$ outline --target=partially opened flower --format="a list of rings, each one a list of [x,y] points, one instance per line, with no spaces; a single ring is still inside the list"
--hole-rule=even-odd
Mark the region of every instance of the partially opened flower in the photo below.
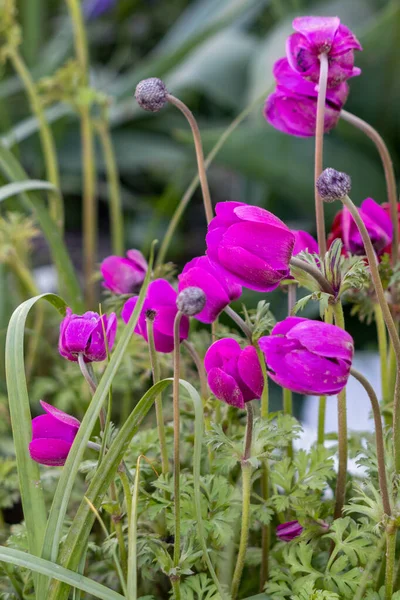
[[[89,311],[81,315],[73,314],[71,309],[67,307],[66,316],[62,321],[60,326],[59,349],[60,355],[71,361],[78,362],[78,354],[83,354],[85,362],[96,362],[105,360],[107,356],[107,345],[109,350],[112,349],[115,339],[117,327],[117,319],[115,313],[112,313],[108,316]]]
[[[323,52],[328,55],[328,87],[335,87],[344,81],[361,73],[360,69],[354,66],[354,50],[362,50],[360,43],[352,32],[345,26],[341,24],[339,17],[325,17],[305,16],[295,18],[292,24],[296,32],[288,38],[286,47],[287,57],[291,67],[304,78],[315,83],[319,82],[320,68],[320,56]]]
[[[252,345],[242,349],[237,341],[231,338],[224,338],[213,343],[205,355],[204,363],[208,378],[208,383],[211,390],[216,397],[237,408],[244,408],[245,402],[260,398],[263,390],[263,377],[256,350]]]
[[[288,317],[274,327],[270,336],[260,338],[259,345],[264,354],[270,377],[281,386],[298,393],[318,395],[331,395],[339,393],[346,385],[350,372],[354,350],[353,339],[347,332],[334,325],[298,317]]]
[[[215,263],[214,263],[206,256],[202,256],[193,259],[186,264],[182,272],[178,277],[179,283],[179,291],[194,286],[201,288],[204,292],[206,297],[206,303],[204,309],[196,315],[196,319],[204,323],[212,323],[230,302],[239,298],[242,292],[242,288],[240,284],[236,283],[228,274]]]
[[[157,351],[164,353],[172,352],[174,348],[173,330],[174,326],[174,322],[178,309],[176,305],[177,297],[177,293],[168,281],[161,279],[157,279],[150,284],[148,288],[144,304],[134,331],[148,341],[146,322],[146,312],[151,311],[154,315],[153,327],[155,347]],[[121,317],[127,324],[137,303],[138,297],[136,296],[127,301],[122,310]],[[189,320],[186,316],[182,316],[180,327],[180,341],[187,339],[189,330]]]
[[[393,236],[393,226],[388,212],[371,198],[367,198],[361,205],[359,209],[359,213],[366,227],[374,249],[378,257],[386,251],[387,246],[391,244]],[[328,238],[329,246],[337,237],[343,241],[344,250],[351,254],[360,255],[365,255],[365,248],[360,234],[355,222],[348,209],[345,206],[335,217],[331,232]]]
[[[270,291],[276,288],[281,280],[289,276],[289,262],[292,255],[295,239],[294,235],[284,223],[270,212],[262,208],[237,202],[223,202],[216,205],[216,215],[209,224],[206,240],[207,246],[207,254],[211,261],[217,263],[233,281],[250,289],[263,292]]]
[[[104,279],[104,286],[112,292],[116,294],[127,294],[137,292],[144,280],[148,266],[146,260],[140,251],[132,249],[127,251],[126,258],[112,255],[107,257],[102,263],[100,269],[102,275]]]
[[[32,421],[32,440],[29,445],[29,451],[32,459],[37,462],[49,466],[59,466],[64,465],[76,435],[80,426],[79,420],[56,408],[50,405],[45,402],[41,401],[41,405],[47,414],[36,417]]]
[[[292,540],[301,535],[303,528],[297,520],[286,522],[281,524],[276,527],[276,534],[279,540],[283,541],[288,542]]]
[[[291,230],[295,236],[295,243],[293,251],[293,256],[299,255],[298,254],[303,251],[306,251],[311,254],[318,254],[319,252],[318,244],[312,235],[305,231],[301,230]]]
[[[291,68],[286,58],[282,58],[275,63],[273,71],[277,84],[276,90],[267,98],[264,110],[265,117],[272,126],[285,133],[299,137],[310,137],[315,135],[318,92],[314,83],[306,80]],[[324,128],[325,134],[335,127],[339,119],[341,110],[348,97],[348,85],[344,82],[335,88],[327,90],[324,115]]]

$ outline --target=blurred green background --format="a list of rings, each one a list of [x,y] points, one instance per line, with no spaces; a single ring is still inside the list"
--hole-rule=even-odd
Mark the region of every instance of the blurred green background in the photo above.
[[[112,134],[117,157],[124,202],[126,247],[137,247],[146,252],[152,239],[161,240],[174,210],[196,171],[195,156],[189,129],[181,114],[171,106],[154,115],[138,109],[133,96],[136,84],[144,77],[158,76],[164,79],[170,91],[188,104],[198,118],[207,154],[234,119],[249,106],[253,106],[249,115],[227,140],[212,164],[209,174],[213,202],[232,199],[264,206],[285,220],[289,226],[315,232],[313,202],[313,139],[297,139],[276,131],[265,122],[262,113],[264,99],[273,86],[272,67],[276,59],[284,55],[286,37],[292,32],[291,21],[298,14],[338,15],[359,37],[365,51],[356,54],[356,64],[362,68],[362,76],[350,80],[350,94],[346,109],[367,120],[380,131],[390,148],[397,173],[399,169],[400,39],[400,0],[340,0],[319,2],[302,0],[84,0],[83,7],[94,10],[86,25],[89,39],[92,84],[110,97]],[[64,2],[56,0],[19,0],[19,18],[23,28],[22,52],[36,80],[54,73],[73,53],[72,28]],[[369,195],[379,202],[386,201],[384,175],[376,149],[364,135],[344,122],[326,137],[324,164],[350,173],[353,181],[352,197],[358,204]],[[47,111],[56,137],[66,210],[66,239],[75,264],[81,264],[81,167],[79,125],[76,116],[67,105],[58,104]],[[12,149],[32,178],[45,178],[35,125],[20,84],[7,65],[3,70],[0,86],[0,123],[3,144]],[[180,266],[187,260],[204,251],[205,221],[200,194],[197,190],[174,238],[168,257]],[[99,261],[110,252],[107,188],[100,152],[98,159],[100,234]],[[49,262],[45,244],[38,239],[33,259],[37,265]],[[337,206],[329,205],[326,211],[328,229]],[[281,297],[272,303],[279,313],[284,307]]]

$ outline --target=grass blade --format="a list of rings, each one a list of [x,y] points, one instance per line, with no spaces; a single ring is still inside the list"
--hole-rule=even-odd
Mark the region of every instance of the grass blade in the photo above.
[[[10,197],[29,191],[42,191],[44,190],[59,193],[59,191],[54,185],[49,182],[40,180],[27,180],[25,181],[15,182],[5,185],[0,188],[0,202]]]

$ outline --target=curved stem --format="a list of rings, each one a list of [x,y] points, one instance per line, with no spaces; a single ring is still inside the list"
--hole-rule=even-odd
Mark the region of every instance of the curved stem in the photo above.
[[[199,183],[198,173],[193,179],[190,184],[179,203],[169,223],[157,256],[156,267],[161,265],[165,260],[170,244],[179,223]],[[269,88],[253,102],[246,107],[232,122],[223,133],[208,155],[205,161],[205,168],[207,169],[226,141],[229,137],[251,112],[254,108],[260,104],[270,92],[273,88]]]
[[[183,113],[190,125],[193,135],[196,153],[197,163],[200,181],[203,197],[204,207],[206,217],[208,224],[214,216],[208,184],[202,144],[200,133],[197,123],[193,114],[185,104],[173,95],[167,94],[166,99]]]
[[[252,333],[250,329],[243,319],[229,306],[227,306],[224,310],[224,311],[238,326],[251,343],[252,339]]]
[[[111,231],[112,250],[114,254],[120,256],[124,254],[124,232],[123,215],[117,164],[108,121],[103,119],[97,123],[97,130],[102,146],[108,184]]]
[[[17,50],[12,50],[8,55],[12,63],[15,70],[22,81],[29,99],[31,108],[38,122],[40,140],[44,158],[46,170],[46,176],[49,182],[53,184],[60,191],[59,169],[58,165],[56,148],[53,135],[50,127],[47,121],[40,98],[31,75],[24,62]],[[64,223],[64,208],[61,194],[56,192],[49,192],[50,211],[50,215],[62,232]]]
[[[371,403],[374,418],[377,456],[379,483],[382,497],[383,507],[386,515],[391,516],[391,510],[389,494],[387,484],[387,479],[385,461],[385,455],[383,429],[379,404],[376,394],[372,386],[369,382],[363,375],[353,368],[351,368],[351,373],[360,383],[364,388],[368,395]]]
[[[155,404],[156,410],[156,417],[159,440],[161,457],[162,471],[164,475],[169,472],[169,466],[164,423],[162,399],[162,394],[156,398]],[[154,318],[146,317],[146,322],[150,363],[152,371],[153,385],[159,382],[161,378],[160,373],[160,369],[154,339],[154,326],[153,328]]]
[[[174,340],[173,363],[174,370],[173,375],[173,411],[174,433],[174,514],[175,523],[173,564],[175,568],[179,566],[180,558],[180,418],[179,395],[180,361],[180,325],[183,313],[178,310],[174,322]],[[177,574],[178,579],[172,580],[172,583],[176,600],[180,600],[180,579]]]
[[[347,472],[348,449],[347,442],[347,415],[346,392],[345,388],[338,394],[338,452],[339,456],[338,473],[335,495],[335,500],[334,519],[341,518],[345,499]],[[337,326],[344,330],[345,326],[342,306],[340,301],[333,306],[335,322]]]
[[[78,356],[78,363],[83,376],[88,384],[92,394],[94,394],[95,393],[97,389],[97,385],[94,379],[91,375],[88,368],[87,363],[85,362],[83,353],[79,353]]]
[[[83,106],[80,111],[81,123],[82,154],[83,174],[83,222],[84,256],[84,269],[86,300],[90,308],[94,305],[95,297],[95,293],[93,277],[94,273],[97,249],[97,215],[96,192],[96,177],[94,147],[93,132],[93,126],[89,107]]]
[[[385,407],[389,400],[389,391],[388,368],[388,349],[386,328],[385,323],[380,305],[376,303],[374,310],[377,332],[379,353],[380,357],[381,391],[383,406]]]
[[[334,296],[335,293],[331,285],[319,270],[318,268],[307,262],[297,257],[292,257],[290,260],[290,265],[296,268],[299,268],[311,275],[317,282],[320,286],[322,292],[323,291]]]
[[[392,255],[393,264],[397,262],[399,250],[399,232],[397,198],[396,182],[393,165],[389,151],[383,139],[380,135],[370,124],[349,112],[342,109],[340,116],[345,120],[365,133],[374,143],[379,153],[384,170],[391,218],[393,226]]]
[[[320,63],[320,72],[318,88],[316,123],[315,140],[315,160],[314,177],[316,182],[323,169],[323,151],[325,110],[328,73],[328,59],[326,53],[322,53],[319,57]],[[319,248],[320,256],[324,257],[326,253],[326,238],[324,218],[324,209],[323,202],[315,185],[315,207],[316,215],[317,237]]]
[[[185,339],[182,343],[189,353],[196,367],[199,376],[201,396],[203,401],[206,401],[208,397],[208,390],[207,377],[206,372],[204,367],[204,363],[193,344],[192,344]]]
[[[253,410],[250,402],[246,402],[246,408],[248,417],[246,430],[244,452],[242,463],[242,510],[241,531],[238,555],[235,569],[233,577],[231,591],[232,599],[236,600],[240,584],[243,571],[249,536],[250,514],[251,485],[252,467],[248,460],[251,453],[251,449],[253,426]]]
[[[393,416],[394,453],[396,472],[400,473],[400,379],[399,375],[400,365],[400,341],[395,323],[391,314],[389,306],[386,300],[376,261],[374,250],[365,225],[360,216],[357,208],[348,196],[342,198],[342,203],[348,208],[356,224],[361,236],[365,248],[371,275],[377,298],[383,314],[396,357],[396,380],[394,397]]]

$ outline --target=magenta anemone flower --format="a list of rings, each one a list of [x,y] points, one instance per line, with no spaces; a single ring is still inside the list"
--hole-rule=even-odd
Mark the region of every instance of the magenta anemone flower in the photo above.
[[[207,256],[201,256],[193,259],[186,264],[182,272],[178,277],[179,283],[179,291],[192,286],[199,287],[204,291],[206,298],[206,303],[204,309],[194,317],[204,323],[212,323],[230,302],[239,298],[242,292],[242,287],[237,283],[222,269],[217,264],[212,262]]]
[[[67,308],[65,317],[60,324],[59,349],[60,355],[71,361],[78,362],[78,354],[83,354],[85,362],[97,362],[105,360],[107,356],[107,348],[105,338],[106,337],[108,349],[112,349],[115,339],[117,327],[117,319],[115,313],[100,316],[97,312],[88,311],[82,315],[73,314],[71,309]]]
[[[283,541],[288,542],[292,540],[301,535],[303,528],[297,520],[282,523],[276,527],[276,534],[279,540]]]
[[[206,238],[208,258],[220,266],[234,282],[256,291],[267,292],[276,288],[281,280],[289,276],[289,263],[294,245],[295,239],[294,235],[284,223],[269,211],[259,207],[237,202],[222,202],[216,204],[216,215],[209,224]]]
[[[287,57],[292,69],[306,79],[315,83],[319,82],[320,68],[319,56],[323,53],[327,54],[329,67],[328,72],[328,87],[336,87],[349,78],[361,74],[360,68],[354,67],[354,50],[362,50],[360,43],[352,32],[345,26],[341,24],[339,17],[319,17],[310,16],[306,17],[297,17],[292,24],[296,32],[288,38],[286,48]]]
[[[319,249],[317,241],[308,232],[301,230],[291,230],[295,236],[295,243],[293,251],[293,256],[299,255],[298,254],[303,251],[306,251],[311,254],[319,254]]]
[[[390,216],[384,207],[375,202],[372,198],[366,198],[362,203],[359,209],[359,213],[366,227],[374,249],[378,257],[387,250],[387,246],[391,244],[393,236],[393,227]],[[328,239],[329,246],[336,238],[342,239],[344,250],[351,254],[360,255],[365,255],[365,248],[360,234],[355,222],[348,209],[345,206],[335,217],[331,233]]]
[[[285,133],[299,137],[310,137],[315,135],[317,103],[318,94],[315,84],[304,79],[292,70],[286,58],[282,58],[275,63],[273,71],[277,84],[276,90],[267,98],[264,110],[264,116],[273,127]],[[348,86],[345,82],[335,88],[327,90],[324,117],[324,128],[325,134],[335,127],[339,119],[341,110],[348,96]]]
[[[126,258],[112,255],[107,257],[101,264],[100,270],[104,280],[103,285],[115,294],[127,294],[137,292],[144,280],[148,266],[147,261],[139,250],[132,249],[127,251]]]
[[[339,393],[345,386],[349,377],[354,349],[353,339],[347,332],[334,325],[298,317],[289,317],[276,325],[269,336],[260,338],[259,345],[264,354],[270,377],[279,385],[298,393],[317,395],[333,395]]]
[[[242,349],[237,341],[231,338],[224,338],[213,343],[205,355],[204,363],[208,378],[208,383],[211,390],[216,397],[237,408],[244,408],[245,402],[260,398],[263,390],[263,377],[256,350],[252,345]]]
[[[31,458],[38,463],[49,466],[59,466],[64,465],[76,435],[80,426],[79,420],[56,408],[40,400],[40,404],[47,414],[36,417],[32,420],[32,440],[29,445],[29,450]]]
[[[143,307],[137,324],[134,331],[148,341],[146,322],[146,313],[150,311],[155,314],[153,324],[155,347],[158,352],[167,353],[172,352],[174,348],[173,330],[175,317],[178,311],[176,304],[177,298],[177,293],[168,281],[162,279],[158,279],[149,284]],[[137,303],[138,297],[136,296],[127,301],[122,310],[121,316],[125,323],[128,323],[130,317]],[[180,341],[187,339],[189,331],[189,319],[184,315],[181,320],[180,329]]]

